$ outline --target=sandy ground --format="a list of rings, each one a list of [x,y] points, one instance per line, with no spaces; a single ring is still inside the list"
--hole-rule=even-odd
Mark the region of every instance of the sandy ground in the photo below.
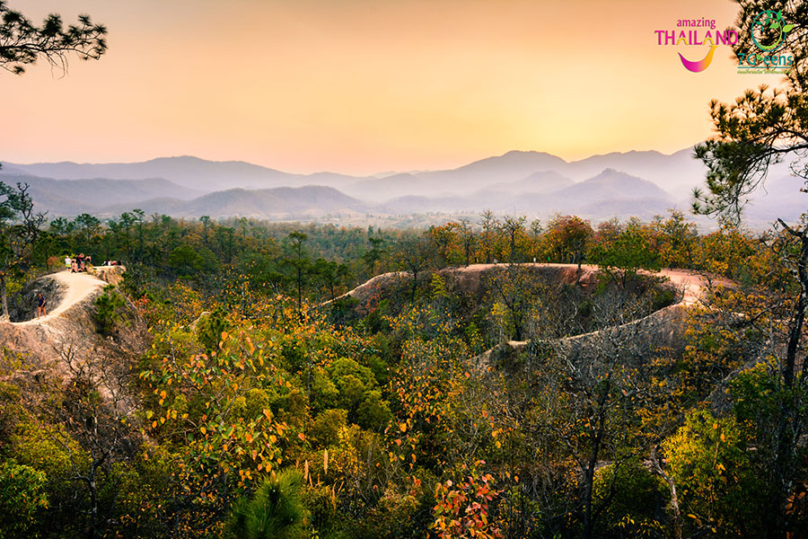
[[[667,277],[678,288],[683,289],[684,293],[683,297],[680,303],[685,306],[689,306],[698,303],[702,298],[707,281],[704,277],[685,270],[666,270],[658,272],[649,272],[650,275]]]
[[[28,326],[44,324],[50,320],[58,317],[75,305],[80,303],[88,297],[108,284],[101,280],[85,273],[72,273],[68,271],[64,271],[52,275],[52,278],[65,285],[65,294],[60,304],[56,306],[49,305],[47,311],[47,316],[37,318],[27,321],[13,324],[20,326]]]

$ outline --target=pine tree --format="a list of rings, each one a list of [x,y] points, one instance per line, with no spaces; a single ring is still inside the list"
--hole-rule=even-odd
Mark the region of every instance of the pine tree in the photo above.
[[[242,539],[292,539],[306,537],[306,527],[305,523],[308,513],[302,501],[303,476],[295,470],[286,470],[264,481],[251,498],[242,498],[235,504],[228,527],[231,537]]]

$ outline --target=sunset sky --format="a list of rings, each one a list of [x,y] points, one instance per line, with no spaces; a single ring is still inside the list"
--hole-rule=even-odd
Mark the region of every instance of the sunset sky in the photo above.
[[[24,163],[45,161],[124,162],[187,154],[214,160],[243,160],[291,172],[333,171],[360,175],[393,170],[452,168],[511,150],[542,150],[570,160],[613,151],[641,150],[678,151],[710,136],[709,99],[732,100],[748,87],[781,82],[775,75],[739,75],[729,47],[718,47],[712,66],[698,74],[683,69],[677,51],[697,61],[705,56],[709,46],[658,46],[654,30],[674,30],[678,19],[713,18],[721,29],[734,23],[736,4],[726,0],[642,0],[549,2],[534,0],[11,0],[7,4],[39,22],[49,12],[59,12],[71,23],[80,12],[109,27],[109,51],[98,63],[73,60],[65,78],[42,61],[20,77],[0,71],[0,95],[3,101],[0,160]]]

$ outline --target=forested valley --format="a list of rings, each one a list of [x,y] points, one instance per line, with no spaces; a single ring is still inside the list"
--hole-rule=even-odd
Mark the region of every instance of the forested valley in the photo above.
[[[26,282],[63,269],[65,256],[91,255],[94,262],[119,261],[127,268],[117,289],[110,286],[93,303],[94,330],[110,342],[123,339],[135,323],[148,327],[142,354],[76,357],[54,347],[50,363],[4,346],[0,356],[0,535],[4,537],[309,537],[332,538],[431,537],[764,537],[779,530],[799,538],[808,527],[808,460],[803,431],[806,418],[803,362],[798,360],[789,385],[782,376],[798,285],[790,275],[801,244],[788,232],[752,233],[728,224],[703,235],[678,211],[648,223],[608,221],[595,226],[574,216],[557,216],[546,223],[490,214],[420,231],[255,222],[245,219],[184,221],[134,210],[104,224],[90,215],[53,220],[26,237],[24,220],[6,227],[6,284],[12,303]],[[683,306],[684,287],[666,281],[662,267],[701,277],[698,301]],[[674,309],[653,326],[633,323]],[[588,346],[565,346],[601,335]]]

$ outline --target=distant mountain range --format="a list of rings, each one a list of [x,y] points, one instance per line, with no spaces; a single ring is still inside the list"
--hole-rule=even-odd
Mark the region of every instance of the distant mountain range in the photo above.
[[[131,203],[156,198],[167,198],[181,200],[188,200],[201,196],[203,192],[180,186],[164,179],[128,180],[95,179],[89,180],[58,180],[24,174],[20,171],[4,165],[0,172],[0,180],[8,184],[25,183],[29,185],[29,192],[36,204],[58,215],[75,215],[86,212],[95,213],[117,205],[127,206],[125,211],[132,210]]]
[[[204,160],[196,157],[184,156],[182,157],[159,158],[140,163],[88,164],[81,164],[70,162],[46,163],[23,165],[8,163],[9,170],[39,176],[64,180],[92,179],[99,178],[118,180],[153,179],[158,178],[165,179],[184,187],[205,192],[212,192],[235,188],[261,189],[285,186],[321,185],[338,186],[356,182],[358,178],[327,172],[308,175],[292,174],[240,161],[218,162]]]
[[[608,169],[594,177],[578,183],[552,172],[535,173],[522,180],[490,186],[463,197],[448,196],[432,197],[409,195],[390,200],[384,205],[392,209],[409,212],[443,212],[478,213],[488,209],[496,212],[507,213],[549,215],[560,211],[598,220],[608,216],[626,217],[632,215],[649,219],[658,214],[664,214],[667,209],[677,205],[675,198],[651,182],[613,170]],[[622,207],[626,211],[602,211],[602,207],[609,203],[613,208]]]
[[[649,219],[672,208],[688,209],[692,188],[704,184],[705,166],[692,157],[692,148],[668,155],[652,151],[613,153],[570,162],[546,153],[515,151],[471,163],[456,169],[356,177],[327,172],[308,175],[293,174],[243,162],[214,162],[192,157],[160,158],[140,163],[100,164],[55,163],[27,164],[2,163],[0,182],[27,182],[36,205],[54,216],[72,216],[86,212],[109,218],[138,207],[146,212],[196,218],[206,214],[213,218],[240,217],[281,220],[313,220],[373,214],[384,216],[430,213],[443,214],[476,214],[487,209],[502,213],[517,213],[544,218],[555,213],[572,213],[595,221],[633,216]],[[778,216],[794,221],[807,207],[798,193],[800,181],[790,176],[785,164],[772,168],[766,185],[769,193],[761,193],[747,209],[747,217],[766,223]]]
[[[677,197],[686,196],[692,187],[703,182],[705,168],[700,162],[692,158],[692,149],[687,149],[671,155],[665,155],[654,151],[615,153],[569,162],[547,153],[531,151],[512,151],[500,156],[483,159],[455,169],[396,174],[387,173],[382,177],[358,177],[326,172],[304,175],[288,173],[240,161],[216,162],[187,156],[155,159],[145,162],[125,164],[80,164],[71,162],[28,164],[5,163],[4,167],[10,172],[63,180],[93,179],[132,180],[161,178],[190,189],[212,192],[236,188],[257,189],[319,185],[335,187],[351,195],[379,202],[406,195],[451,195],[464,194],[496,184],[523,180],[535,173],[553,172],[573,181],[581,181],[592,177],[609,168],[648,180]]]

